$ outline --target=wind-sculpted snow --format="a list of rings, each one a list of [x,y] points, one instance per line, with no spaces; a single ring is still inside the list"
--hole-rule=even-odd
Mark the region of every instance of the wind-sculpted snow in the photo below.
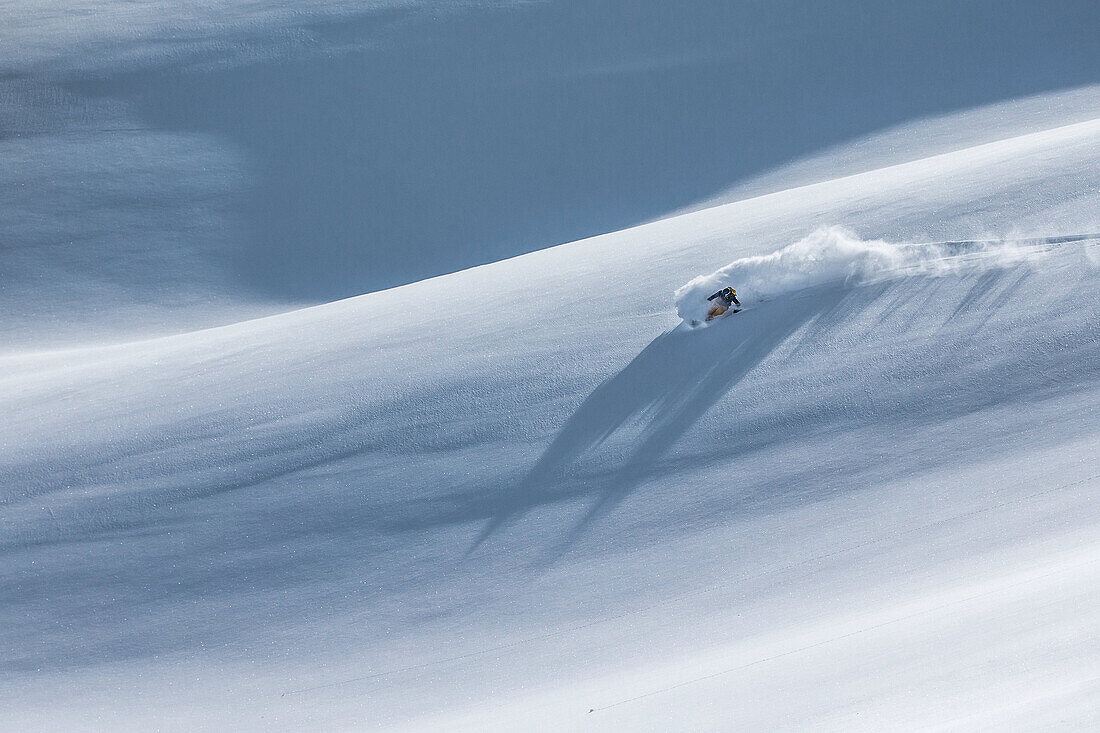
[[[823,286],[838,285],[853,287],[892,278],[955,275],[983,269],[1012,267],[1023,262],[1035,262],[1044,257],[1056,238],[1038,238],[1023,240],[946,242],[934,243],[894,243],[881,240],[864,240],[838,227],[820,228],[806,237],[771,254],[741,258],[710,274],[694,278],[676,291],[674,296],[678,314],[686,321],[704,321],[712,304],[705,299],[725,286],[735,287],[741,302],[746,306],[781,297],[788,297]]]

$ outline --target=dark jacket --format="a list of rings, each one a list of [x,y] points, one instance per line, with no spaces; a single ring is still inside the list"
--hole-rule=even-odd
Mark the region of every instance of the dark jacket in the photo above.
[[[735,294],[735,290],[729,287],[728,287],[713,294],[707,298],[708,301],[712,301],[716,299],[721,299],[727,307],[734,305],[740,306],[741,305]]]

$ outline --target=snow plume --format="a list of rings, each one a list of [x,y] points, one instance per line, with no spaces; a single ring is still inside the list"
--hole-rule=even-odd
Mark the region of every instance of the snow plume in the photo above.
[[[1042,255],[1048,249],[1046,240],[970,241],[912,244],[860,239],[838,227],[820,228],[801,240],[770,254],[739,259],[713,273],[696,277],[676,291],[675,298],[679,315],[686,320],[704,320],[711,304],[705,298],[725,286],[734,286],[742,303],[749,304],[818,286],[834,285],[853,285],[893,277],[913,275],[939,275],[978,268],[1010,266]]]

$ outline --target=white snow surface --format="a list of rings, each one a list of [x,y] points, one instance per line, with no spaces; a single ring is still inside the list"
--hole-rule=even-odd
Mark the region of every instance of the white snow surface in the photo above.
[[[980,109],[929,123],[944,145],[921,142],[920,120],[889,139],[921,154],[893,160],[855,141],[838,176],[816,159],[769,175],[766,193],[354,297],[299,308],[257,297],[230,297],[237,268],[218,259],[233,238],[242,151],[209,131],[145,130],[133,137],[49,135],[0,139],[0,155],[26,164],[0,170],[7,199],[4,254],[5,342],[0,361],[0,728],[14,730],[1096,730],[1100,719],[1100,239],[1100,115],[1086,115],[1098,87],[1076,90],[1073,116],[1037,115],[1043,94],[997,108],[1001,126],[971,140]],[[701,330],[683,325],[710,292],[729,283],[752,307]],[[87,334],[59,345],[49,319],[66,319],[52,294],[71,285],[85,295]],[[146,301],[171,327],[124,326]],[[53,58],[65,44],[44,31],[27,57]],[[125,159],[145,173],[129,185],[115,174]],[[199,243],[174,240],[180,221],[193,222]],[[44,190],[62,203],[54,220],[34,193]],[[153,186],[169,208],[136,195]],[[65,177],[66,160],[81,160],[80,176]],[[102,182],[88,201],[83,174]],[[1052,110],[1067,92],[1050,90]]]

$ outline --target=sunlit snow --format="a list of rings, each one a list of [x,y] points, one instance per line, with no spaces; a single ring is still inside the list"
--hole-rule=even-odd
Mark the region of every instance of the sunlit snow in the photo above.
[[[1100,7],[1094,3],[364,2],[329,0],[291,11],[273,2],[17,2],[5,5],[0,30],[0,729],[9,730],[1095,730],[1100,724],[1100,83]],[[697,329],[711,292],[735,286],[746,307]]]

